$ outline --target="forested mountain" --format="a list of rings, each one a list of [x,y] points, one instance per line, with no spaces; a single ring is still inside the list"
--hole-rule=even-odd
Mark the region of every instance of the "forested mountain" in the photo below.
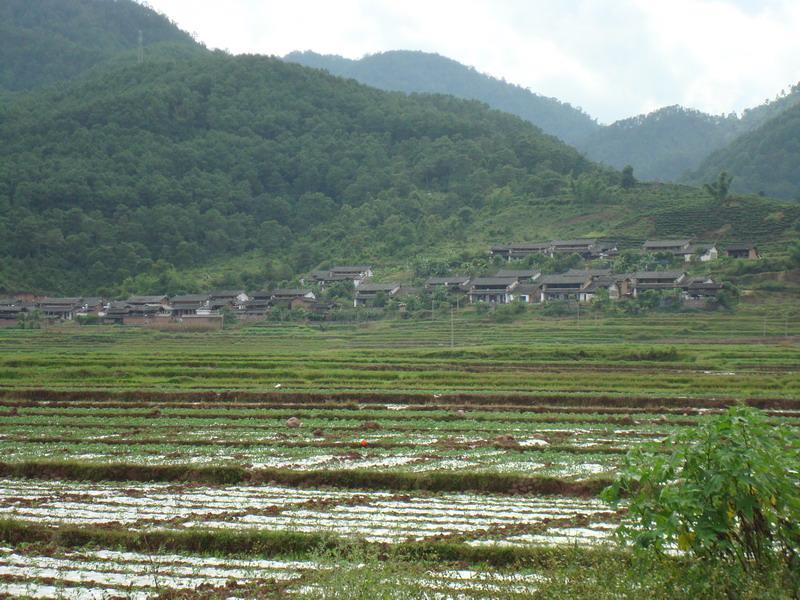
[[[666,107],[650,113],[619,121],[597,130],[579,147],[589,158],[619,168],[632,164],[638,177],[649,180],[680,181],[686,173],[697,168],[706,157],[772,118],[800,102],[800,87],[795,86],[789,93],[745,111],[742,115],[714,116],[699,111],[676,106]]]
[[[696,182],[712,181],[716,174],[724,170],[733,176],[732,191],[740,193],[761,193],[771,196],[790,199],[800,200],[800,105],[796,105],[769,120],[756,129],[738,138],[726,147],[717,151],[703,161],[699,168],[687,178]]]
[[[536,94],[527,89],[481,73],[454,60],[435,54],[417,51],[390,51],[366,56],[358,60],[352,60],[333,55],[321,55],[310,51],[289,53],[284,59],[314,68],[324,69],[334,75],[351,78],[380,89],[410,93],[431,93],[448,94],[461,98],[479,100],[494,108],[516,115],[533,123],[544,131],[574,145],[578,145],[600,126],[591,117],[579,109],[556,99]]]
[[[700,163],[707,156],[733,139],[737,132],[739,121],[738,117],[715,117],[699,111],[672,105],[650,113],[619,121],[600,129],[590,136],[580,147],[590,158],[621,169],[627,165],[633,166],[637,177],[646,180],[676,181],[685,173]]]
[[[32,89],[38,86],[71,78],[121,52],[138,47],[140,30],[144,46],[165,42],[190,46],[197,46],[189,34],[182,31],[165,17],[146,7],[131,0],[1,0],[0,8],[0,89],[15,91]]]
[[[678,106],[672,106],[603,126],[582,111],[555,99],[543,97],[523,88],[491,77],[450,59],[435,54],[407,51],[389,51],[353,60],[333,55],[322,55],[312,52],[292,52],[284,60],[326,70],[335,75],[352,78],[371,86],[408,93],[443,93],[484,102],[495,108],[517,115],[576,147],[591,159],[620,169],[627,165],[633,165],[637,177],[644,180],[679,181],[713,152],[727,145],[738,137],[800,102],[800,89],[796,86],[790,93],[745,111],[742,115],[716,116]]]
[[[518,118],[447,96],[412,96],[385,92],[275,59],[206,53],[187,58],[150,56],[144,64],[112,65],[66,85],[20,96],[0,114],[0,287],[25,287],[66,292],[107,289],[134,275],[171,266],[190,268],[221,257],[256,251],[277,256],[289,272],[309,267],[327,256],[411,256],[436,236],[446,236],[469,219],[469,214],[498,189],[514,197],[554,194],[571,179],[594,168],[574,150]]]

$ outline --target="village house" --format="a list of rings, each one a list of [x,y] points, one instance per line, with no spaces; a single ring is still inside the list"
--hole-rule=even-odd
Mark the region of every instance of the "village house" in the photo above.
[[[515,297],[515,291],[519,286],[519,282],[516,278],[510,277],[480,277],[470,281],[470,288],[468,292],[468,298],[470,303],[474,303],[485,302],[497,304],[507,304],[514,301]]]
[[[688,262],[691,260],[693,253],[691,246],[691,240],[687,239],[673,239],[671,240],[649,240],[644,242],[643,247],[643,252],[651,254],[670,254],[682,257],[684,261]]]
[[[545,276],[540,279],[541,291],[539,301],[543,303],[550,301],[571,300],[579,301],[582,293],[592,282],[592,276],[587,272],[584,273],[551,275]]]
[[[348,281],[352,282],[353,286],[357,288],[367,280],[373,276],[372,267],[367,265],[357,265],[353,266],[335,266],[328,270],[315,271],[300,279],[301,286],[310,283],[317,284],[322,288],[339,282]]]
[[[586,259],[598,257],[600,250],[596,239],[576,239],[572,240],[556,240],[551,243],[551,255],[562,254],[577,254]]]
[[[494,277],[503,278],[514,278],[520,283],[532,283],[541,277],[541,271],[535,270],[521,270],[503,269],[495,273]]]
[[[605,290],[610,300],[615,301],[619,300],[622,296],[624,287],[619,277],[609,274],[592,277],[591,282],[577,293],[579,302],[590,302],[596,299],[602,290]]]
[[[220,311],[226,308],[235,311],[240,311],[244,310],[246,303],[250,300],[250,296],[243,290],[219,290],[209,293],[209,308],[213,311]]]
[[[76,316],[103,316],[107,303],[102,297],[85,297],[82,301],[82,306],[79,312],[76,313]]]
[[[290,307],[291,310],[303,310],[318,315],[322,315],[328,313],[336,307],[335,303],[329,301],[325,301],[303,297],[297,297],[291,300]]]
[[[35,309],[35,305],[31,303],[21,302],[14,298],[2,298],[0,301],[0,326],[6,327],[17,325],[21,315],[31,312]]]
[[[108,304],[102,317],[103,324],[123,324],[126,317],[130,316],[130,305],[124,301],[113,301]]]
[[[166,295],[156,295],[152,296],[134,296],[125,301],[130,309],[124,320],[124,324],[143,324],[161,315],[168,317],[171,311],[169,299]]]
[[[679,289],[681,285],[686,279],[686,273],[682,271],[643,271],[630,274],[625,277],[627,288],[627,292],[634,297],[638,297],[641,292],[648,290],[662,290]]]
[[[439,288],[443,288],[450,292],[458,292],[466,290],[470,281],[470,277],[463,275],[452,275],[454,276],[438,277],[432,277],[427,279],[425,283],[425,289],[429,291]]]
[[[685,305],[700,308],[706,307],[711,302],[717,299],[720,292],[724,289],[724,285],[715,281],[710,278],[692,278],[684,281],[681,287],[682,291],[682,300]]]
[[[365,306],[372,303],[381,295],[388,297],[392,297],[397,295],[402,287],[397,283],[363,283],[357,288],[354,300],[354,307]]]
[[[175,317],[179,318],[187,315],[204,314],[210,313],[210,299],[208,295],[204,294],[191,294],[189,295],[182,295],[176,296],[171,299],[171,314]]]
[[[727,257],[741,259],[756,260],[760,258],[760,257],[757,247],[751,243],[734,243],[726,245],[725,249],[725,254]]]
[[[717,260],[719,256],[719,252],[715,244],[699,243],[695,243],[690,246],[690,260],[695,259],[703,262],[707,262]],[[685,254],[683,259],[686,260]]]
[[[309,304],[316,300],[316,296],[313,291],[304,289],[277,289],[272,292],[270,299],[272,306],[284,308],[292,308],[292,305],[295,300],[302,300]],[[300,303],[296,304],[299,308]]]
[[[67,297],[65,298],[45,298],[39,302],[39,308],[43,317],[53,320],[73,320],[76,315],[83,307],[83,299],[79,297]]]
[[[535,254],[541,254],[550,255],[552,244],[549,242],[522,242],[506,245],[495,245],[490,248],[490,254],[493,256],[499,256],[509,261],[515,259],[525,258]]]
[[[515,301],[529,304],[541,302],[541,285],[537,283],[521,283],[515,288],[513,296]]]
[[[272,298],[272,291],[258,291],[251,294],[249,300],[244,304],[243,315],[246,318],[252,319],[263,318],[266,314],[271,306]]]

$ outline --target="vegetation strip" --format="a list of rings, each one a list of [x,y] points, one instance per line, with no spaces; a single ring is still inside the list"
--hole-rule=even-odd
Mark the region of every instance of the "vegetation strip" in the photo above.
[[[347,402],[340,403],[326,402],[281,403],[266,401],[216,403],[155,401],[151,402],[135,401],[72,401],[0,400],[0,406],[9,408],[10,410],[23,408],[100,409],[132,409],[136,408],[166,410],[189,409],[199,411],[212,409],[217,410],[277,410],[295,411],[299,410],[378,411],[388,411],[386,403],[374,404]],[[638,414],[662,414],[699,415],[722,412],[723,408],[671,407],[626,407],[537,405],[524,407],[524,413],[537,414],[610,414],[617,415]],[[424,412],[449,411],[460,409],[468,409],[470,404],[410,404],[395,412],[412,411]],[[520,405],[480,405],[479,410],[483,412],[502,412],[511,411],[522,413]],[[800,411],[784,410],[764,410],[765,414],[775,417],[800,417]]]
[[[612,482],[608,479],[591,479],[576,481],[540,476],[524,476],[477,472],[457,472],[453,471],[422,473],[396,472],[381,472],[362,470],[322,470],[296,471],[285,469],[256,469],[250,470],[235,466],[213,466],[110,464],[78,462],[31,461],[27,462],[0,462],[0,477],[54,480],[101,481],[182,482],[214,484],[254,483],[268,483],[299,487],[327,486],[351,489],[372,490],[418,490],[436,492],[472,491],[482,493],[550,495],[588,497],[596,495]]]
[[[15,545],[36,543],[65,548],[102,547],[149,553],[178,552],[225,556],[251,556],[263,558],[289,557],[295,559],[323,550],[353,547],[353,540],[329,534],[263,530],[236,531],[227,529],[210,529],[133,531],[120,526],[88,527],[67,525],[50,527],[9,519],[0,520],[0,539],[5,543]],[[623,562],[630,558],[623,552],[606,548],[564,548],[540,546],[517,547],[507,546],[471,546],[463,543],[442,541],[408,541],[395,544],[361,542],[366,547],[391,548],[394,555],[398,557],[499,567],[512,566],[546,567],[559,564],[567,553],[574,565],[591,567],[596,555],[613,553]]]
[[[265,447],[286,448],[323,448],[360,450],[364,447],[361,442],[311,440],[307,441],[259,441],[237,440],[196,440],[161,438],[139,439],[99,439],[71,438],[63,436],[35,437],[19,437],[7,436],[5,441],[28,443],[93,444],[116,446],[162,446],[166,444],[185,447],[204,447],[261,448]],[[461,449],[466,450],[484,447],[501,447],[521,452],[541,453],[546,452],[562,452],[576,454],[627,454],[628,448],[610,447],[600,445],[582,446],[558,445],[533,445],[525,446],[512,443],[505,443],[495,440],[476,440],[467,442],[447,442],[446,447],[449,450]],[[369,442],[369,448],[386,450],[395,449],[419,449],[421,444],[410,442],[387,442],[378,440]],[[434,449],[438,447],[435,443],[422,448]]]
[[[589,406],[600,404],[609,407],[674,407],[677,403],[682,407],[723,408],[743,402],[750,406],[763,409],[791,409],[800,410],[800,398],[748,398],[743,401],[732,398],[681,398],[658,396],[628,396],[624,397],[597,395],[525,395],[452,393],[436,397],[432,394],[419,393],[365,392],[361,393],[349,392],[324,393],[213,391],[162,392],[138,390],[126,391],[28,389],[24,390],[0,389],[0,398],[39,400],[96,400],[109,399],[139,401],[186,401],[190,399],[200,402],[213,402],[217,403],[251,401],[294,402],[346,401],[362,404],[368,401],[375,402],[405,404],[437,404],[444,400],[454,403],[481,406],[501,403],[517,407],[550,405],[565,406]]]

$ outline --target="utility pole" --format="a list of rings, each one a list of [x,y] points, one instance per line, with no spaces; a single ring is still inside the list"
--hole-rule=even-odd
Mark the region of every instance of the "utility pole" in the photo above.
[[[142,64],[143,62],[143,34],[141,30],[139,30],[138,37],[138,64]]]
[[[454,346],[454,310],[451,305],[450,317],[451,317],[450,321],[451,329],[451,348],[455,347]]]

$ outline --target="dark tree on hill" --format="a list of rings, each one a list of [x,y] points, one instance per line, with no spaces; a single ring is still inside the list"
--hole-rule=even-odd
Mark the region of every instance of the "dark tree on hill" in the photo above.
[[[733,178],[723,171],[719,175],[717,181],[704,184],[704,188],[711,196],[720,201],[727,199]]]
[[[635,186],[637,182],[634,176],[634,168],[630,165],[626,165],[622,170],[621,174],[620,185],[625,189],[629,189]]]

